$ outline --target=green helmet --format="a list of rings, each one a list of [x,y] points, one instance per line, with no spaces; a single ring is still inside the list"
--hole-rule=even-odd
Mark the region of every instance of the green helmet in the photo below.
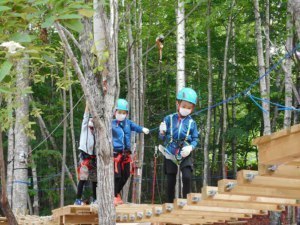
[[[197,95],[195,91],[193,89],[189,88],[184,88],[180,90],[177,95],[177,100],[190,102],[191,103],[195,105],[196,105],[197,101]]]
[[[128,102],[124,99],[118,99],[117,101],[117,105],[116,110],[120,110],[129,111],[129,106]]]

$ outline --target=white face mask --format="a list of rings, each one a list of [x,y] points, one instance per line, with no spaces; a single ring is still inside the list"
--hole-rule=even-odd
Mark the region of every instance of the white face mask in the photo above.
[[[122,121],[125,120],[126,116],[126,114],[122,114],[116,113],[116,118],[118,121]]]
[[[192,110],[191,109],[181,108],[180,106],[179,111],[180,114],[182,114],[180,115],[184,117],[189,115],[189,113],[190,115]]]
[[[90,127],[94,127],[93,121],[91,120],[89,120],[88,125]]]

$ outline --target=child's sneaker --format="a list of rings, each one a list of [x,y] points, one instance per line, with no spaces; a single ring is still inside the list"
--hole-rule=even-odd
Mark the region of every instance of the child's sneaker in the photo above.
[[[83,205],[83,203],[81,199],[76,199],[74,203],[74,205]]]

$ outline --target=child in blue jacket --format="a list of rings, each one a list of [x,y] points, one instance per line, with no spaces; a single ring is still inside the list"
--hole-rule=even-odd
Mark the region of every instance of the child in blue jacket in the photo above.
[[[197,94],[192,88],[184,88],[177,94],[177,108],[178,112],[165,117],[159,128],[159,135],[161,139],[165,141],[165,147],[160,146],[160,151],[165,155],[165,172],[167,176],[167,192],[168,202],[172,203],[175,196],[176,174],[179,166],[182,173],[183,193],[183,198],[187,198],[187,194],[191,192],[191,185],[193,165],[190,155],[191,151],[195,150],[198,143],[198,132],[196,123],[190,115],[193,111],[197,101]]]
[[[130,120],[126,118],[128,116],[129,108],[128,102],[124,99],[118,99],[117,106],[115,114],[115,118],[112,122],[112,130],[113,142],[114,154],[115,188],[115,195],[114,204],[117,205],[123,203],[121,198],[120,193],[127,181],[130,176],[130,168],[131,156],[130,158],[131,150],[131,131],[134,131],[138,133],[142,133],[149,134],[149,129],[140,126],[136,124]]]

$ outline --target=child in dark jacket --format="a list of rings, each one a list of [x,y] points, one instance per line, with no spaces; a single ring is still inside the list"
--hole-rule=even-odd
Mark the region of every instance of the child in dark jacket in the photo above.
[[[197,101],[197,94],[192,88],[184,88],[177,94],[177,113],[166,116],[160,125],[159,130],[159,135],[161,139],[165,141],[165,147],[160,145],[159,150],[164,154],[165,158],[164,162],[165,166],[165,172],[167,176],[167,195],[169,204],[173,202],[175,196],[176,174],[177,176],[178,165],[182,173],[183,193],[183,198],[187,198],[187,194],[191,192],[191,185],[193,165],[190,155],[191,151],[195,150],[198,143],[198,132],[196,123],[190,115],[193,111]]]
[[[115,195],[114,204],[117,205],[123,203],[121,198],[120,193],[127,181],[130,176],[130,165],[131,159],[130,155],[131,153],[131,132],[134,131],[138,133],[142,133],[149,134],[149,129],[140,126],[136,124],[130,120],[126,118],[128,116],[129,108],[128,102],[124,99],[119,99],[117,102],[117,106],[115,114],[115,118],[112,122],[112,131],[113,141],[114,157],[115,191]]]

